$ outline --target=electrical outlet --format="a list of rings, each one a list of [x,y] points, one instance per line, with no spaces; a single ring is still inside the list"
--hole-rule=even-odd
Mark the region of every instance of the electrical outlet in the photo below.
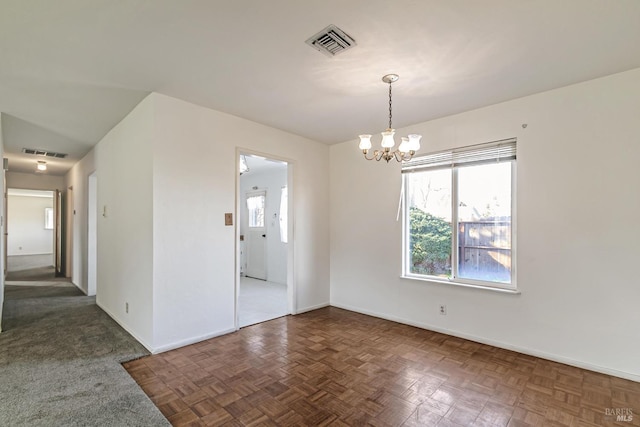
[[[129,313],[129,306],[128,302],[125,302],[125,312],[128,313]]]
[[[448,314],[446,312],[446,305],[442,305],[442,303],[439,307],[439,313],[440,315],[444,315]]]

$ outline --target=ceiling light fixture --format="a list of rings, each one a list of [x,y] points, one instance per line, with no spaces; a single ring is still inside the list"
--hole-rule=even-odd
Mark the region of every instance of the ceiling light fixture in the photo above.
[[[367,155],[372,146],[370,134],[365,134],[359,135],[360,140],[359,147],[367,160],[374,160],[379,161],[383,159],[388,163],[392,158],[399,162],[410,160],[420,147],[420,143],[421,135],[413,134],[401,138],[401,142],[397,150],[391,151],[395,144],[394,137],[395,131],[392,127],[392,84],[398,80],[399,76],[395,74],[388,74],[382,77],[382,81],[389,84],[389,125],[387,129],[381,133],[382,137],[381,145],[384,150],[374,150],[372,158]]]
[[[240,155],[239,162],[239,169],[240,175],[249,171],[249,168],[246,161],[246,156],[244,155]]]
[[[42,171],[48,170],[47,169],[47,163],[44,161],[38,161],[37,164],[37,170]]]

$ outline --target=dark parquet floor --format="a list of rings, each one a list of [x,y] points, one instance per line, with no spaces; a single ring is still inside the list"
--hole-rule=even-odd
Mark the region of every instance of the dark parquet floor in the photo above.
[[[567,427],[640,426],[640,383],[609,376],[425,330],[330,307],[299,315],[281,318],[242,329],[238,332],[165,353],[127,362],[125,368],[174,426],[222,425],[227,426],[365,426],[562,426]],[[615,410],[626,419],[616,420]]]

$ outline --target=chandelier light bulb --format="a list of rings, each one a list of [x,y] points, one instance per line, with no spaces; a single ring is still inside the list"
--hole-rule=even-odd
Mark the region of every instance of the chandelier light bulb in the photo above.
[[[401,137],[401,142],[398,148],[398,152],[399,151],[402,153],[408,153],[410,150],[409,146],[410,146],[409,138],[405,137]]]
[[[408,150],[411,151],[418,151],[420,148],[420,140],[422,136],[417,134],[411,134],[409,135],[408,136]]]
[[[384,148],[392,148],[395,144],[394,138],[395,130],[393,129],[387,129],[386,131],[382,132],[381,131],[382,139],[381,146]]]
[[[372,144],[370,139],[372,135],[368,134],[361,134],[363,135],[359,135],[360,140],[359,147],[362,150],[367,150],[371,149],[372,145]]]

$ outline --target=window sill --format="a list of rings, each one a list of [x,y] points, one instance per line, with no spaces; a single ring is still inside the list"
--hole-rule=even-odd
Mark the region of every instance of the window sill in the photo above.
[[[519,295],[522,293],[516,289],[511,289],[495,287],[484,286],[480,285],[461,282],[450,280],[430,278],[406,275],[402,275],[401,278],[411,280],[434,283],[450,285],[462,287],[471,288],[515,295]]]

